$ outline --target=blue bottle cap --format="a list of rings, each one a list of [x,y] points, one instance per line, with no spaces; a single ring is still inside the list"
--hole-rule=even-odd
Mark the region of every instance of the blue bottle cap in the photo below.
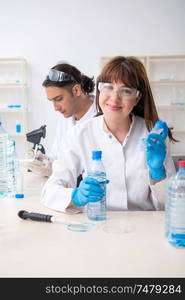
[[[24,194],[15,194],[15,198],[24,198]]]
[[[101,159],[102,153],[102,151],[92,151],[92,159],[94,160]]]

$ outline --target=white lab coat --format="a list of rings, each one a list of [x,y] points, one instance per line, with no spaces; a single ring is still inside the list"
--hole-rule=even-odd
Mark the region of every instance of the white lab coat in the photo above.
[[[75,120],[74,116],[67,118],[66,118],[60,113],[58,114],[60,114],[58,119],[57,126],[55,139],[51,150],[48,156],[50,161],[53,162],[58,157],[58,153],[63,150],[61,150],[61,143],[64,136],[68,130],[69,129],[75,125],[83,122],[89,119],[94,116],[97,112],[95,103],[94,98],[91,94],[90,98],[93,102],[89,109],[86,113],[81,119],[77,120]]]
[[[107,185],[107,206],[109,210],[160,210],[164,208],[165,194],[165,180],[154,185],[149,176],[149,171],[145,161],[145,153],[142,147],[141,139],[146,136],[148,132],[144,120],[137,116],[132,116],[132,125],[122,145],[107,128],[104,122],[103,116],[99,116],[91,119],[70,129],[64,139],[62,145],[63,149],[61,157],[53,163],[53,173],[46,183],[42,191],[41,202],[45,205],[54,210],[63,211],[67,208],[71,200],[71,194],[76,184],[76,179],[81,173],[85,177],[91,161],[91,154],[92,150],[102,150],[102,160],[106,170],[107,178],[110,182]],[[171,176],[175,171],[173,162],[169,152],[169,141],[167,144],[167,155],[165,161],[165,165],[167,177]]]

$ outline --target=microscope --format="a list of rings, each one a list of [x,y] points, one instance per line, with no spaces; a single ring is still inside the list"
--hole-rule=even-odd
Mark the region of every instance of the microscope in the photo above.
[[[46,134],[46,125],[41,126],[39,129],[37,129],[32,131],[26,134],[27,141],[32,143],[34,144],[32,150],[33,148],[36,153],[39,150],[40,151],[44,154],[45,154],[45,150],[42,144],[40,144],[41,139],[42,137],[45,138]]]

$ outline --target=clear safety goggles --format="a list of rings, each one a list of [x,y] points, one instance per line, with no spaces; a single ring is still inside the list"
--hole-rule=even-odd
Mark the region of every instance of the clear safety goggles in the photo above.
[[[137,89],[133,88],[126,87],[116,88],[111,83],[99,82],[98,84],[98,88],[99,92],[106,96],[110,96],[111,95],[113,91],[115,91],[119,97],[119,98],[124,99],[130,99],[139,95],[139,91]]]
[[[62,71],[57,70],[53,69],[50,69],[49,73],[48,74],[48,78],[52,81],[58,82],[69,81],[76,81],[74,77],[71,75]]]

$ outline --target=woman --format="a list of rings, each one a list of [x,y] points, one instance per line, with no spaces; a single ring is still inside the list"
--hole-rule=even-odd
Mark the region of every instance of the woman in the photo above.
[[[53,173],[43,189],[41,202],[51,208],[58,210],[63,211],[71,205],[79,206],[83,206],[90,201],[99,200],[103,198],[103,192],[97,181],[86,176],[91,159],[91,154],[92,150],[101,150],[103,162],[109,182],[107,185],[107,209],[118,210],[157,210],[163,208],[164,197],[161,202],[159,191],[164,184],[164,179],[168,178],[174,171],[174,166],[169,151],[169,147],[165,143],[166,136],[169,135],[169,141],[175,141],[167,127],[162,136],[155,133],[147,133],[158,119],[157,113],[151,90],[144,66],[139,60],[133,57],[124,57],[120,56],[114,58],[106,64],[97,80],[97,93],[96,100],[98,111],[98,116],[89,120],[84,123],[73,127],[68,133],[62,145],[63,151],[61,158],[54,164]],[[76,179],[79,174],[83,174],[83,179],[78,188],[75,188],[76,183]],[[147,137],[147,145],[144,149],[142,146],[142,139]]]

